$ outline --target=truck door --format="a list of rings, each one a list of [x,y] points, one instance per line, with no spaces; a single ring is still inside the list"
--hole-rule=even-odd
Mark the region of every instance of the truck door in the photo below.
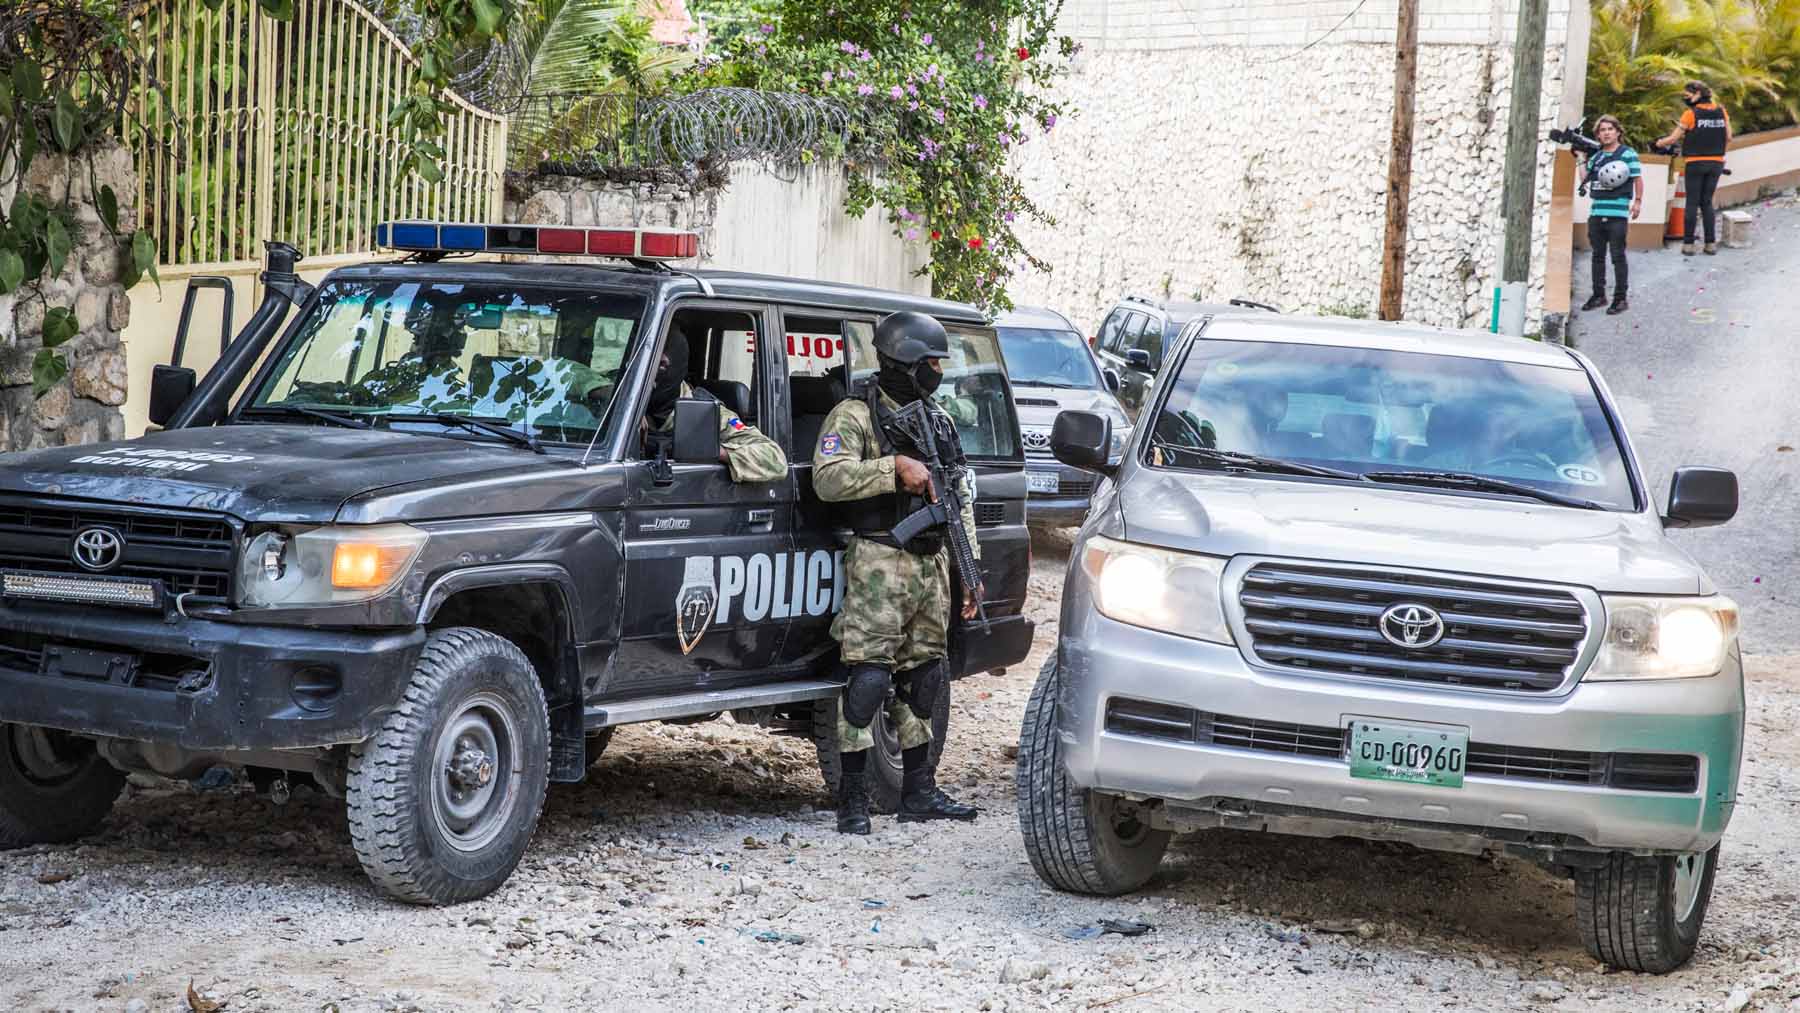
[[[772,678],[793,610],[791,560],[794,496],[790,478],[768,483],[734,483],[724,464],[675,464],[660,478],[652,461],[640,460],[633,468],[624,520],[625,582],[619,598],[622,634],[610,697],[727,687]],[[766,426],[777,400],[769,379],[776,349],[761,337],[774,332],[775,315],[766,306],[682,301],[665,324],[663,339],[679,329],[689,340],[689,385],[716,398],[748,425]]]

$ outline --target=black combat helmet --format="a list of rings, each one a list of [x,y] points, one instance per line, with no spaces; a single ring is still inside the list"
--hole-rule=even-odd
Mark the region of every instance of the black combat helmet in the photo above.
[[[943,375],[926,360],[950,358],[948,334],[942,324],[930,315],[914,311],[902,311],[885,316],[876,327],[874,346],[880,365],[879,383],[883,391],[902,405],[931,396]]]

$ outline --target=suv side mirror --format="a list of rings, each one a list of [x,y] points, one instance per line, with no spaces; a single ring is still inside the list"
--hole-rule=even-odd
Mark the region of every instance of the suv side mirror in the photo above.
[[[1109,454],[1111,439],[1111,421],[1109,417],[1086,411],[1068,410],[1059,413],[1054,422],[1051,437],[1051,453],[1061,463],[1110,477],[1116,473],[1116,467],[1109,464]]]
[[[1150,354],[1147,349],[1133,348],[1125,351],[1125,357],[1127,364],[1134,368],[1146,371],[1152,370]]]
[[[1122,388],[1122,381],[1117,371],[1109,367],[1107,367],[1102,370],[1103,379],[1109,391],[1116,393]]]
[[[1688,467],[1675,470],[1670,490],[1668,508],[1663,521],[1665,528],[1694,528],[1723,524],[1734,517],[1739,505],[1738,483],[1735,474],[1728,470],[1703,467]]]
[[[721,449],[717,403],[709,399],[686,398],[676,401],[672,454],[677,463],[700,463],[715,464],[719,462]]]
[[[148,413],[148,420],[157,427],[165,426],[195,389],[197,382],[196,372],[192,368],[160,364],[153,366]]]

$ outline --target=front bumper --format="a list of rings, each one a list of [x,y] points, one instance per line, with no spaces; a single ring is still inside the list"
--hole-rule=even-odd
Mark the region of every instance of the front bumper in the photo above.
[[[0,605],[0,721],[48,727],[83,734],[175,744],[194,751],[319,747],[365,740],[375,734],[401,698],[426,637],[423,628],[370,632],[350,629],[255,626],[196,619],[165,621],[162,617],[95,609]]]
[[[1027,456],[1026,473],[1055,474],[1058,478],[1059,492],[1031,492],[1027,501],[1027,522],[1031,524],[1044,524],[1060,526],[1078,526],[1084,522],[1098,478],[1093,474],[1061,463],[1051,458]]]
[[[1343,815],[1348,824],[1428,826],[1509,843],[1573,849],[1687,852],[1708,849],[1722,837],[1733,809],[1741,751],[1744,709],[1741,664],[1735,653],[1722,673],[1707,679],[1581,684],[1557,699],[1427,689],[1396,682],[1297,676],[1252,667],[1236,647],[1204,643],[1114,622],[1089,609],[1061,638],[1058,661],[1064,678],[1059,730],[1069,777],[1084,787],[1201,808],[1239,800],[1249,808]],[[1116,698],[1163,704],[1209,714],[1342,730],[1353,716],[1467,727],[1470,741],[1533,749],[1614,753],[1685,754],[1698,757],[1697,787],[1691,791],[1650,791],[1470,773],[1461,789],[1352,778],[1345,759],[1166,740],[1107,729],[1107,703]]]

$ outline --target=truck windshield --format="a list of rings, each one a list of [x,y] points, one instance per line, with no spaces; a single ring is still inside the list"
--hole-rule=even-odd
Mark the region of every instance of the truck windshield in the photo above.
[[[1160,410],[1147,452],[1153,465],[1185,468],[1258,467],[1217,454],[1182,455],[1181,448],[1201,448],[1325,467],[1379,481],[1430,484],[1427,479],[1464,475],[1466,488],[1490,479],[1613,509],[1635,509],[1635,497],[1617,438],[1587,375],[1580,369],[1434,354],[1283,343],[1201,339],[1195,343]]]
[[[968,457],[986,460],[1022,460],[1018,419],[1008,395],[1007,373],[1003,367],[999,340],[992,329],[952,325],[947,328],[951,357],[945,362],[944,379],[932,397],[956,422],[962,449]],[[875,373],[876,356],[873,347],[873,327],[868,325],[849,328],[852,382]]]
[[[328,288],[282,353],[266,383],[253,395],[248,408],[303,407],[373,419],[386,415],[450,414],[504,423],[551,442],[587,443],[605,416],[627,348],[646,306],[641,296],[591,290],[531,289],[512,286],[382,281],[336,283]]]
[[[1048,329],[1004,327],[997,330],[1002,345],[1008,373],[1014,385],[1090,390],[1100,389],[1101,381],[1082,337],[1074,332]]]

